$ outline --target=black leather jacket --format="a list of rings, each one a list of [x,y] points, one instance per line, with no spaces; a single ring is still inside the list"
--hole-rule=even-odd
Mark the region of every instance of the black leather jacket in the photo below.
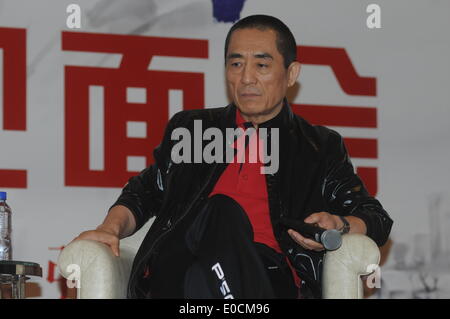
[[[264,123],[259,127],[279,127],[279,170],[274,174],[267,174],[266,178],[271,220],[275,237],[283,251],[291,260],[312,297],[321,298],[320,277],[323,252],[306,251],[293,241],[279,221],[281,216],[302,220],[314,212],[326,211],[338,215],[351,215],[361,218],[367,226],[367,235],[381,247],[387,240],[393,223],[390,217],[377,200],[369,195],[359,177],[355,174],[341,136],[336,132],[323,126],[314,126],[292,112],[290,107],[286,102],[281,112],[274,118]],[[235,117],[236,108],[232,103],[226,107],[183,111],[174,115],[168,124],[162,142],[154,151],[155,163],[130,179],[123,189],[120,196],[114,205],[124,205],[132,211],[135,217],[138,231],[152,216],[156,218],[139,249],[135,258],[129,281],[128,298],[144,297],[137,284],[142,277],[145,265],[151,266],[152,261],[159,252],[158,248],[168,235],[186,215],[196,213],[196,209],[209,194],[226,166],[224,163],[176,164],[171,161],[171,147],[176,141],[171,141],[171,134],[174,128],[185,127],[193,134],[193,124],[195,119],[201,119],[203,130],[209,127],[217,127],[225,133],[225,128],[235,127]]]

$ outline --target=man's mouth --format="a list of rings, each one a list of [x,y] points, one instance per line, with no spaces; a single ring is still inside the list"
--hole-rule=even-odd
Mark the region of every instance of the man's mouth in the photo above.
[[[257,97],[261,95],[260,94],[254,93],[241,93],[241,96],[244,97],[251,97],[249,98],[253,97]]]

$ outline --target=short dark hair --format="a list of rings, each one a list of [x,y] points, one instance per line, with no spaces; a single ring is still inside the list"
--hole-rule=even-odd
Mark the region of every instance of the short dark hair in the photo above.
[[[284,65],[287,69],[291,63],[295,61],[297,57],[296,50],[296,41],[290,29],[280,20],[272,16],[264,15],[252,15],[244,18],[235,23],[230,29],[225,40],[225,64],[226,62],[228,48],[232,33],[239,29],[257,29],[262,31],[269,30],[275,31],[276,35],[276,42],[277,48],[284,60]]]

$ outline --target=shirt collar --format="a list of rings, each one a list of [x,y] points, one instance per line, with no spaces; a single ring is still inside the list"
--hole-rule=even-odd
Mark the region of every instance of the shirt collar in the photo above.
[[[264,127],[270,128],[271,127],[283,127],[284,119],[288,118],[291,116],[291,112],[290,107],[287,101],[287,99],[283,99],[283,106],[280,112],[273,118],[258,125],[259,128]],[[252,127],[252,124],[243,118],[241,113],[238,108],[234,105],[236,113],[235,118],[235,122],[238,127]]]
[[[249,125],[248,123],[252,124],[244,119],[241,113],[237,107],[236,108],[236,113],[235,120],[237,127],[242,127],[240,128],[247,127]]]

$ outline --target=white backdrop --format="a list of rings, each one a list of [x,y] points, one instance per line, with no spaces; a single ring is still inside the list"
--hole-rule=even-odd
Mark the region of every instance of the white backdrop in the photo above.
[[[350,95],[343,91],[329,66],[304,64],[300,78],[301,91],[292,102],[296,104],[347,106],[364,106],[376,108],[376,128],[332,126],[346,137],[377,139],[378,149],[376,158],[353,157],[355,166],[377,167],[378,197],[395,222],[388,248],[388,258],[382,268],[382,287],[372,298],[450,297],[450,238],[444,234],[450,225],[450,172],[446,165],[450,158],[450,63],[449,20],[450,0],[407,0],[388,1],[342,0],[338,1],[312,0],[273,1],[265,0],[246,0],[240,13],[241,17],[257,13],[271,14],[280,18],[291,28],[299,45],[345,49],[359,76],[376,78],[377,96]],[[4,84],[12,78],[0,76],[0,170],[26,170],[26,186],[9,187],[10,180],[0,181],[0,190],[8,192],[8,201],[13,211],[13,259],[37,262],[43,267],[44,277],[34,281],[41,292],[30,292],[31,297],[60,298],[62,293],[57,281],[59,274],[51,271],[61,248],[82,231],[96,227],[103,219],[107,210],[120,193],[120,187],[72,186],[66,182],[65,146],[66,113],[65,66],[118,68],[122,55],[62,50],[62,31],[106,34],[135,35],[207,40],[208,58],[155,57],[150,64],[150,70],[204,73],[204,103],[206,107],[227,105],[223,76],[223,46],[226,34],[231,25],[214,19],[212,1],[176,0],[0,0],[0,28],[26,29],[26,130],[6,130],[2,123],[4,117]],[[91,110],[89,168],[98,170],[104,168],[103,112]],[[68,29],[66,7],[73,2],[81,7],[81,29]],[[368,29],[366,8],[372,2],[381,7],[381,29]],[[168,116],[182,108],[182,94],[177,90],[169,92]],[[145,158],[129,158],[128,169],[136,171],[145,167]],[[5,71],[5,50],[0,37],[0,70]],[[137,124],[129,127],[128,135],[140,135],[143,129]],[[94,90],[90,98],[102,104],[101,94]],[[139,92],[131,92],[132,99],[139,99]]]

